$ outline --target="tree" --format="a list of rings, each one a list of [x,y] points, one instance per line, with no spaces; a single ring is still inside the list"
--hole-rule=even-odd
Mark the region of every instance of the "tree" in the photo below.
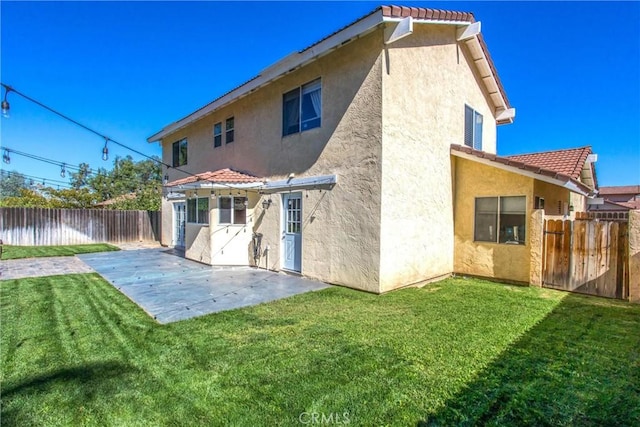
[[[114,160],[114,168],[110,171],[100,168],[97,173],[87,179],[87,185],[94,192],[99,195],[100,201],[118,199],[112,204],[106,207],[112,209],[153,210],[160,210],[161,192],[161,176],[162,170],[159,162],[149,159],[136,162],[130,156],[122,157],[117,156]],[[135,193],[135,197],[118,197]]]
[[[101,168],[93,174],[87,163],[80,164],[79,171],[71,174],[70,181],[72,188],[68,189],[56,190],[50,187],[29,188],[29,184],[23,176],[15,172],[11,173],[11,179],[3,173],[0,181],[2,194],[0,206],[58,208],[92,208],[99,202],[115,199],[114,203],[104,206],[109,209],[150,210],[160,210],[162,190],[161,183],[161,166],[157,161],[149,160],[135,162],[130,156],[114,158],[114,166],[112,170]]]
[[[80,163],[78,172],[72,172],[71,175],[70,181],[72,188],[77,189],[84,188],[88,186],[89,179],[91,171],[89,164],[85,163]]]
[[[21,174],[15,171],[9,172],[2,171],[0,175],[0,199],[3,199],[7,197],[20,197],[22,189],[26,189],[29,187],[25,177]]]

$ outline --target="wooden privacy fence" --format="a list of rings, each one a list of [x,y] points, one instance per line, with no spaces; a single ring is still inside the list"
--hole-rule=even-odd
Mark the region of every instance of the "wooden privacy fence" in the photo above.
[[[543,274],[543,286],[553,288],[607,297],[624,299],[628,297],[629,274],[628,253],[628,223],[619,221],[586,220],[545,220],[544,231]]]
[[[4,244],[19,245],[55,245],[78,244],[104,242],[117,243],[139,241],[158,241],[160,237],[160,212],[154,211],[138,211],[75,209],[12,208],[0,208],[0,237]]]

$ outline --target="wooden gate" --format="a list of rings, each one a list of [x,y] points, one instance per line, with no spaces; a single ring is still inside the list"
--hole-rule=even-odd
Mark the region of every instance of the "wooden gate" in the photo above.
[[[543,286],[545,287],[625,300],[628,296],[628,223],[619,221],[585,220],[545,220],[543,262]]]

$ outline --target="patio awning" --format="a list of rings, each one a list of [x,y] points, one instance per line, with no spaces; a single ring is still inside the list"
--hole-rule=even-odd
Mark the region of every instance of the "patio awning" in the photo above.
[[[308,189],[325,189],[330,190],[337,182],[337,175],[326,175],[296,178],[292,173],[290,178],[271,181],[269,179],[257,177],[247,173],[241,172],[227,168],[221,170],[205,172],[170,182],[164,186],[170,189],[170,193],[175,199],[188,190],[209,189],[213,190],[222,189],[232,189],[253,190],[267,194]]]

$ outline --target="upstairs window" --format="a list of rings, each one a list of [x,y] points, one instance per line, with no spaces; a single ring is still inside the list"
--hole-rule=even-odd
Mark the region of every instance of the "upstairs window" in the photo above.
[[[228,144],[234,141],[234,117],[229,117],[231,118],[227,118],[225,122],[226,142]]]
[[[219,198],[219,224],[227,224],[242,225],[246,224],[247,197],[232,197],[228,196]]]
[[[465,117],[464,140],[464,144],[476,150],[482,150],[482,138],[483,116],[469,106],[465,106]]]
[[[199,198],[193,198],[187,200],[187,223],[205,224],[205,225],[209,223],[209,197],[201,197]]]
[[[321,88],[321,80],[317,79],[291,91],[283,95],[283,136],[304,131],[321,126],[322,105]]]
[[[172,155],[173,153],[172,162],[172,166],[177,167],[182,166],[187,164],[187,140],[185,137],[183,140],[177,141],[172,144]]]
[[[220,147],[222,144],[222,123],[220,122],[214,125],[213,133],[214,137],[214,148],[216,147]]]
[[[483,197],[475,199],[475,227],[474,240],[489,242],[521,245],[525,245],[526,217],[526,196],[516,196],[514,197]]]

